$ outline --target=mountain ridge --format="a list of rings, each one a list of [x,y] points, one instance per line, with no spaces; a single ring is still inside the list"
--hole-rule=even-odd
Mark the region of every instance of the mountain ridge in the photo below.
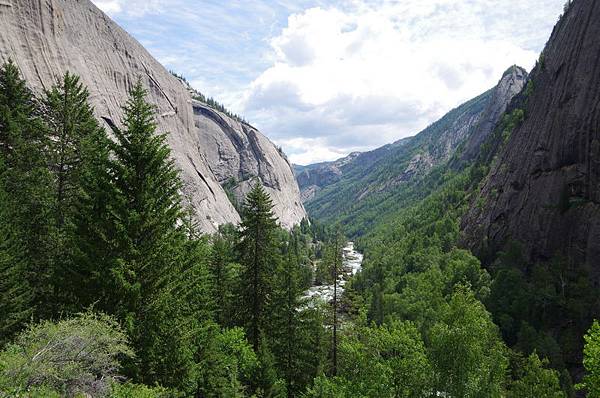
[[[325,220],[340,220],[344,223],[349,223],[353,215],[370,212],[377,208],[380,213],[390,212],[382,205],[395,196],[404,195],[403,188],[408,184],[418,180],[436,167],[456,158],[469,160],[475,156],[476,152],[471,152],[471,148],[477,148],[492,132],[512,98],[521,91],[525,84],[527,73],[523,68],[511,66],[503,75],[498,84],[491,89],[452,110],[418,134],[358,155],[338,169],[339,173],[332,183],[319,186],[314,196],[305,202],[310,215]],[[297,178],[301,189],[306,188],[305,177],[301,173]],[[331,164],[324,166],[326,171]],[[380,218],[384,215],[373,215]]]

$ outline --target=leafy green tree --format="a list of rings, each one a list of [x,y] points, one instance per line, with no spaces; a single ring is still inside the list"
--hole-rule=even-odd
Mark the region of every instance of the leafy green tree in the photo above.
[[[440,314],[440,321],[433,326],[429,333],[431,360],[434,366],[437,378],[436,390],[457,397],[500,397],[502,392],[502,386],[507,365],[506,350],[499,337],[497,327],[493,323],[490,315],[481,303],[476,299],[471,291],[465,288],[459,288],[451,297],[447,310]]]
[[[566,398],[565,394],[561,389],[558,372],[551,369],[546,369],[549,363],[548,360],[541,360],[535,352],[528,357],[524,366],[521,372],[521,377],[517,380],[512,382],[508,396],[510,398],[526,398],[535,397],[558,398]]]
[[[246,388],[258,366],[257,357],[245,337],[243,329],[235,328],[221,331],[216,324],[207,324],[202,331],[202,340],[208,343],[202,345],[199,354],[199,376],[196,396],[209,397],[246,397]]]
[[[586,391],[589,397],[595,397],[600,396],[600,325],[598,321],[594,321],[584,338],[585,342],[583,363],[586,373],[581,384],[577,385],[577,389]]]
[[[272,210],[273,204],[268,194],[258,182],[247,196],[243,206],[239,248],[240,260],[242,267],[240,303],[248,308],[244,321],[248,337],[255,351],[259,351],[261,335],[267,326],[269,317],[267,311],[269,307],[273,289],[272,279],[279,261],[278,254],[278,244],[276,240],[277,221]]]
[[[312,387],[309,387],[307,391],[304,395],[305,398],[344,398],[357,397],[357,395],[352,395],[352,394],[345,385],[346,381],[340,378],[335,378],[331,379],[324,376],[325,375],[320,375],[315,379]]]
[[[395,398],[400,397],[423,397],[430,393],[433,387],[433,370],[428,358],[426,349],[418,330],[412,323],[395,321],[384,326],[374,327],[362,327],[353,335],[343,341],[340,347],[340,378],[345,379],[345,387],[354,396]]]

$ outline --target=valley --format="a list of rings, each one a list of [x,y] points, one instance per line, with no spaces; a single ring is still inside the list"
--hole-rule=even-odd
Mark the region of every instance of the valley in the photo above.
[[[9,0],[0,3],[0,397],[197,398],[572,398],[600,396],[600,180],[600,1],[567,0],[549,37],[542,37],[517,11],[508,16],[505,4],[480,2],[404,2],[400,11],[394,2],[326,3],[285,12],[279,21],[264,22],[290,4],[193,4],[187,0],[162,0],[144,5],[116,0]],[[539,24],[550,4],[531,0],[512,4]],[[437,34],[466,28],[464,55],[443,52],[454,45]],[[417,77],[399,71],[381,85],[376,75],[405,64],[421,80],[419,90],[412,91]],[[354,95],[337,85],[354,66]],[[322,80],[317,70],[335,67],[339,75]],[[172,57],[180,43],[172,38],[172,19],[185,52]],[[442,19],[459,10],[470,24]],[[193,78],[164,68],[167,62],[184,68]],[[469,59],[489,46],[499,53]],[[206,94],[204,89],[220,93],[223,103]],[[382,50],[387,56],[381,66],[374,61]],[[207,29],[191,35],[189,24]],[[210,24],[228,25],[227,35]],[[255,36],[269,24],[269,36]],[[198,56],[208,50],[216,59]]]

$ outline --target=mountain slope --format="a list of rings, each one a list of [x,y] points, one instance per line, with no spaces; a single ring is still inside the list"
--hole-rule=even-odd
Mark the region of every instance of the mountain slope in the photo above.
[[[231,178],[258,178],[268,189],[274,201],[276,213],[284,226],[289,227],[301,221],[305,214],[290,164],[270,141],[249,125],[240,123],[209,107],[194,104],[187,86],[167,71],[134,39],[111,20],[88,0],[6,0],[0,3],[0,62],[12,58],[18,65],[24,77],[36,92],[49,88],[66,70],[78,74],[91,93],[90,99],[98,119],[119,125],[121,114],[120,106],[125,103],[130,88],[140,78],[149,91],[149,101],[157,107],[159,132],[168,132],[168,141],[177,165],[181,170],[185,186],[185,194],[193,208],[200,227],[205,231],[214,231],[219,224],[239,221],[239,216],[221,184]],[[215,144],[227,149],[215,153]]]
[[[493,253],[500,249],[510,240],[521,242],[526,256],[531,262],[544,261],[556,255],[566,256],[572,262],[598,266],[600,256],[600,40],[600,3],[593,0],[579,0],[572,3],[569,10],[557,25],[532,75],[528,98],[516,105],[523,109],[525,117],[523,123],[514,130],[504,149],[499,153],[479,196],[463,221],[466,244],[480,252]],[[594,271],[598,277],[597,266]]]
[[[313,199],[305,203],[311,215],[323,220],[339,220],[349,223],[356,217],[361,217],[368,223],[372,223],[395,211],[409,193],[410,187],[435,168],[444,164],[452,158],[471,160],[477,152],[476,150],[491,132],[502,115],[513,96],[522,90],[527,74],[522,68],[514,66],[507,70],[496,87],[473,99],[453,110],[417,135],[356,156],[339,168],[341,176],[331,184],[323,186]],[[302,188],[302,173],[298,177]]]

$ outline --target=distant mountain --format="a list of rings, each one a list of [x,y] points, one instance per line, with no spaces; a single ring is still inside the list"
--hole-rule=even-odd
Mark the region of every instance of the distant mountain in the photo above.
[[[301,193],[301,197],[303,202],[309,201],[324,187],[332,184],[338,181],[342,178],[343,173],[342,169],[353,161],[357,157],[362,154],[359,152],[355,152],[343,158],[330,162],[324,162],[313,164],[307,166],[293,165],[296,177]]]
[[[168,133],[168,142],[185,184],[184,193],[193,208],[199,225],[204,231],[213,232],[220,224],[239,221],[240,217],[235,207],[252,184],[258,181],[264,185],[274,202],[276,213],[283,226],[288,227],[298,223],[306,216],[291,166],[286,157],[260,132],[234,115],[229,115],[213,101],[211,107],[204,102],[192,100],[198,95],[190,91],[189,86],[170,73],[135,40],[88,0],[5,0],[0,2],[0,62],[12,58],[19,67],[23,76],[37,93],[51,87],[66,70],[79,75],[91,94],[90,99],[98,119],[119,125],[122,113],[120,106],[124,104],[134,83],[139,79],[149,91],[148,100],[156,106],[159,131]]]
[[[371,218],[384,217],[398,207],[402,197],[407,194],[407,189],[435,168],[448,162],[452,159],[453,163],[468,162],[475,158],[481,145],[492,132],[512,98],[523,89],[527,78],[527,71],[514,65],[504,73],[497,86],[453,110],[414,137],[406,138],[369,152],[361,153],[329,163],[308,166],[296,171],[296,177],[303,192],[302,196],[310,214],[322,220],[340,220],[348,224],[353,217],[361,217],[368,213],[375,213]]]

